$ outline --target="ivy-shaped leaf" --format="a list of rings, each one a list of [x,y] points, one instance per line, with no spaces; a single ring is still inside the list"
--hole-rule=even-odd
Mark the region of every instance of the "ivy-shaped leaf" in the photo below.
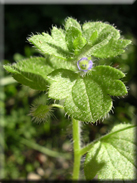
[[[85,162],[84,169],[85,175],[87,180],[91,180],[97,175],[98,179],[101,180],[110,180],[108,181],[115,180],[119,180],[123,181],[130,180],[135,180],[135,173],[137,170],[137,166],[135,161],[135,157],[136,153],[135,151],[137,146],[135,142],[135,138],[134,136],[136,128],[136,126],[129,124],[119,124],[114,127],[111,131],[111,132],[106,135],[102,137],[93,144],[92,148],[88,151]]]

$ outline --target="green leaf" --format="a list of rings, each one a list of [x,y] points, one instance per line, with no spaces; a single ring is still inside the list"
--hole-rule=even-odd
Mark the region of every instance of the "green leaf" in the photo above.
[[[91,77],[87,77],[84,79],[78,79],[76,83],[72,89],[72,94],[67,97],[65,103],[65,108],[66,112],[74,118],[81,121],[85,121],[94,122],[103,117],[110,111],[112,107],[112,103],[111,98],[107,95],[103,95],[104,91],[102,89],[97,83],[92,80],[91,81]]]
[[[74,27],[80,30],[81,32],[81,25],[74,19],[69,17],[69,18],[66,19],[65,26],[65,30],[67,30],[71,27]]]
[[[63,32],[58,29],[54,27],[52,31],[52,36],[53,36],[52,38],[49,34],[45,33],[41,33],[44,35],[34,35],[27,40],[32,43],[37,47],[35,48],[38,48],[41,53],[45,55],[53,55],[60,58],[65,59],[67,58],[65,57],[69,57],[69,53],[67,48],[66,43],[64,39],[65,39]]]
[[[124,52],[124,48],[132,42],[129,40],[120,39],[119,40],[120,36],[119,30],[116,29],[112,26],[108,24],[100,22],[90,22],[83,24],[82,28],[83,30],[83,36],[86,38],[87,42],[87,46],[80,51],[82,52],[88,56],[92,55],[93,56],[100,58],[106,58],[116,56],[123,53]],[[90,40],[92,36],[95,37],[93,42],[91,41]],[[95,33],[96,31],[97,32],[97,36],[93,36]],[[89,43],[91,42],[92,44]],[[82,53],[81,54],[82,56]]]
[[[127,46],[127,45],[131,43],[131,41],[130,40],[126,40],[120,39],[121,40],[116,40],[113,38],[111,38],[108,42],[107,44],[103,45],[102,45],[100,49],[94,49],[94,47],[89,51],[91,52],[93,56],[100,58],[104,58],[113,57],[121,54],[125,52],[125,50],[123,48]]]
[[[45,55],[51,55],[60,59],[68,61],[73,60],[78,60],[82,58],[83,57],[88,57],[93,56],[99,58],[107,58],[116,56],[121,54],[125,51],[124,48],[132,42],[129,40],[120,39],[120,35],[119,30],[118,30],[114,27],[113,26],[106,23],[98,22],[88,22],[84,24],[83,25],[81,30],[81,26],[75,19],[71,18],[68,18],[65,23],[64,28],[65,26],[65,30],[56,28],[57,27],[53,27],[51,31],[51,37],[50,35],[46,33],[42,33],[42,35],[38,34],[39,35],[34,35],[28,39],[31,43],[33,43],[40,52]]]
[[[48,75],[49,79],[53,80],[52,81],[52,84],[50,85],[49,92],[49,97],[51,98],[58,99],[62,99],[66,98],[70,94],[72,87],[75,83],[78,76],[77,74],[72,71],[64,69],[58,69],[54,71]]]
[[[75,39],[74,38],[73,45],[73,46],[75,50],[74,52],[76,56],[80,51],[80,50],[86,43],[86,42],[85,38],[80,35]]]
[[[22,84],[23,84],[30,87],[30,88],[40,90],[47,90],[47,84],[48,86],[47,78],[47,74],[54,70],[53,69],[49,64],[47,61],[47,59],[42,57],[31,57],[33,58],[25,59],[23,60],[16,63],[17,64],[9,65],[5,65],[4,68],[8,71],[12,73],[13,78]]]
[[[65,103],[65,108],[66,112],[74,118],[81,121],[85,121],[94,122],[106,116],[107,113],[111,110],[112,106],[112,100],[110,96],[109,95],[119,96],[127,94],[127,91],[125,86],[121,81],[116,79],[118,79],[124,77],[124,74],[120,71],[116,69],[109,66],[97,66],[90,71],[89,74],[82,78],[78,78],[76,82],[72,88],[72,91],[70,95],[66,98]]]
[[[101,180],[130,180],[134,180],[135,178],[135,172],[137,168],[137,166],[135,160],[136,151],[135,134],[136,127],[130,124],[122,124],[115,126],[111,131],[111,132],[101,138],[93,144],[92,148],[88,151],[85,162],[84,166],[84,170],[85,174],[87,180],[91,180],[97,175],[98,179]]]
[[[48,60],[48,62],[52,68],[56,69],[63,68],[61,69],[66,69],[74,71],[77,71],[78,69],[76,64],[69,60],[68,61],[64,60],[61,59],[54,56],[51,56],[47,58]]]
[[[33,89],[38,90],[44,91],[47,90],[47,87],[49,83],[39,75],[27,72],[17,71],[20,73],[14,74],[12,75],[15,80],[24,85],[28,86]]]
[[[98,37],[98,32],[96,30],[95,33],[94,31],[90,37],[89,42],[90,44],[90,41],[93,46]]]
[[[86,54],[86,57],[90,57],[92,55],[93,57],[95,51],[96,52],[98,50],[100,51],[104,46],[108,44],[110,39],[111,39],[112,35],[113,34],[108,35],[107,38],[103,39],[102,40],[101,42],[97,43],[97,39],[95,39],[99,36],[98,35],[95,31],[91,36],[88,42],[81,50],[79,56],[79,58],[85,56]],[[101,57],[100,53],[97,57],[101,58]],[[93,42],[92,40],[93,38]]]
[[[106,23],[98,22],[88,22],[84,24],[83,23],[82,30],[83,28],[83,33],[84,37],[87,39],[88,42],[89,39],[93,33],[93,32],[97,31],[98,33],[98,37],[97,42],[101,42],[102,40],[106,39],[109,34],[113,34],[113,35],[115,39],[119,39],[120,38],[120,34],[119,31],[112,26]]]
[[[101,65],[102,66],[98,66],[94,68],[93,68],[92,72],[89,73],[89,74],[91,73],[91,78],[92,76],[94,81],[95,79],[95,83],[96,82],[102,87],[105,92],[106,93],[113,96],[122,96],[126,94],[127,94],[127,90],[123,82],[117,79],[123,78],[126,75],[122,72],[121,71],[109,66],[105,66]]]
[[[59,41],[60,43],[61,48],[67,51],[68,51],[67,46],[65,39],[65,34],[62,29],[59,29],[55,27],[53,27],[51,31],[51,35],[53,39],[56,43],[57,45]]]
[[[75,27],[71,26],[66,32],[66,37],[65,38],[67,45],[68,48],[71,54],[73,53],[75,48],[74,49],[74,44],[73,43],[76,38],[82,35],[81,31]]]

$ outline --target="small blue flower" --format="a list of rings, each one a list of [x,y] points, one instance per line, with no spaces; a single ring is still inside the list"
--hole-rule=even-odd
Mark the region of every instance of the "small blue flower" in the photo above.
[[[86,72],[92,68],[93,64],[92,60],[89,60],[85,57],[81,58],[77,63],[77,66],[79,70]]]

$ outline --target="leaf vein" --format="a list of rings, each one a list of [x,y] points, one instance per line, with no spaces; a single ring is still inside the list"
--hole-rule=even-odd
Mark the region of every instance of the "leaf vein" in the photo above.
[[[107,151],[107,147],[106,149],[105,144],[103,144],[105,148],[106,152],[107,153],[111,163],[114,168],[118,173],[122,175],[121,171],[118,170],[116,166],[115,168],[115,164],[114,166],[113,162],[111,158],[111,156],[108,152],[110,151]]]
[[[88,103],[87,103],[90,111],[89,112],[91,116],[92,119],[92,116],[91,109],[90,102],[87,91],[86,85],[84,81],[84,80],[83,78],[83,82],[85,86],[85,92],[87,96]]]

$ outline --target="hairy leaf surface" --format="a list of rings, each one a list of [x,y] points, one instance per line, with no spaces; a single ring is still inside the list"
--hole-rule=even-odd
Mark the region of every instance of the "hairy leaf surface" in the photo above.
[[[52,72],[52,73],[47,76],[51,79],[52,83],[50,86],[49,91],[49,96],[50,98],[59,99],[63,99],[67,97],[67,96],[71,94],[72,87],[75,83],[78,76],[77,74],[76,74],[72,71],[64,69],[58,69]]]
[[[123,53],[126,46],[132,42],[129,40],[120,39],[120,35],[119,30],[116,29],[112,26],[106,23],[98,22],[88,22],[82,25],[83,32],[83,36],[86,38],[87,42],[87,46],[86,49],[83,49],[84,52],[89,55],[92,55],[99,58],[106,58],[115,56]],[[94,41],[90,41],[90,39],[92,36],[97,30],[97,35],[95,40],[94,38]]]
[[[34,35],[27,40],[35,45],[35,46],[42,54],[47,55],[52,55],[63,59],[66,60],[66,56],[67,57],[71,56],[69,54],[65,40],[65,38],[63,32],[61,30],[54,27],[52,31],[52,36],[50,36],[50,35],[46,33],[41,33],[44,35]]]
[[[47,78],[47,74],[49,74],[53,69],[48,63],[46,58],[40,57],[32,57],[34,58],[25,59],[16,63],[17,64],[9,65],[5,65],[4,68],[8,71],[12,73],[13,78],[22,84],[23,84],[30,87],[30,88],[38,90],[46,90],[47,88],[47,83],[48,85]]]
[[[92,58],[92,56],[99,58],[104,58],[113,57],[123,53],[126,46],[132,42],[129,40],[121,39],[119,31],[113,26],[107,23],[97,22],[86,22],[81,26],[79,22],[72,18],[67,18],[64,25],[64,29],[55,27],[55,25],[51,30],[51,34],[45,33],[34,35],[28,39],[31,43],[35,45],[36,47],[46,58],[41,57],[25,59],[13,65],[8,65],[4,66],[7,71],[11,72],[13,76],[17,81],[34,89],[41,90],[47,90],[47,85],[51,84],[49,88],[49,97],[55,99],[65,99],[64,107],[68,114],[78,120],[94,122],[99,119],[106,116],[112,107],[112,101],[111,96],[123,96],[127,94],[126,86],[119,79],[123,78],[124,74],[120,71],[111,67],[107,66],[88,67],[84,74],[80,71],[79,62],[82,58]]]
[[[83,77],[80,76],[72,71],[64,69],[59,69],[54,71],[50,74],[48,76],[52,83],[49,89],[49,97],[56,99],[65,99],[65,109],[68,114],[74,118],[79,120],[81,121],[85,121],[94,122],[101,118],[106,116],[107,113],[111,110],[112,106],[112,100],[110,96],[108,95],[118,96],[122,96],[128,93],[125,86],[119,79],[125,76],[124,75],[121,71],[120,71],[116,69],[109,66],[98,66],[94,68],[88,73],[88,74]]]
[[[66,30],[67,30],[71,27],[73,26],[74,27],[80,30],[81,32],[81,25],[77,22],[78,21],[74,19],[69,17],[69,18],[66,19],[65,26],[64,25],[65,29]]]
[[[135,172],[137,168],[136,161],[135,163],[135,159],[136,151],[135,153],[136,148],[135,137],[135,131],[136,127],[130,124],[119,124],[114,127],[108,134],[102,137],[96,142],[95,142],[90,150],[87,154],[85,162],[84,169],[85,175],[87,180],[91,180],[97,175],[98,179],[101,180],[129,180],[127,181],[136,179],[135,178]]]

